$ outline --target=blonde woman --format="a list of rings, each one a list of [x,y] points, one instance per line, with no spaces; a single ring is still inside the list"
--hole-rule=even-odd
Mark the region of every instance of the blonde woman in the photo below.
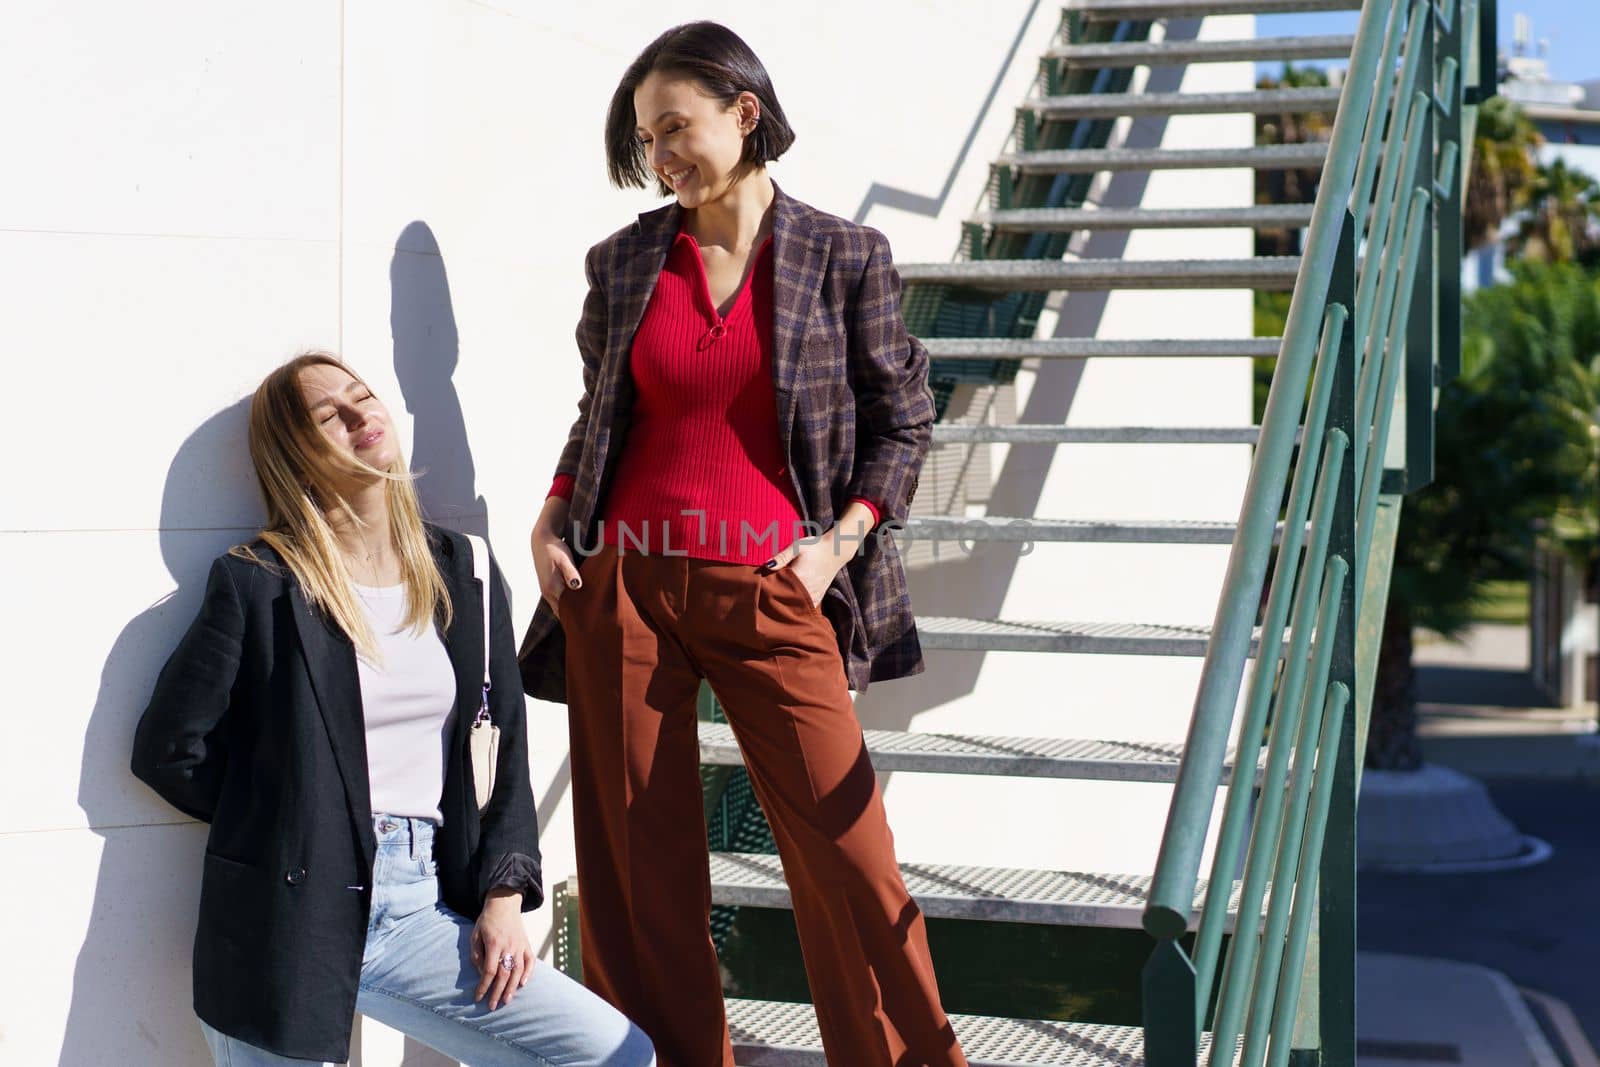
[[[469,1064],[652,1064],[651,1042],[616,1010],[553,968],[537,964],[520,917],[543,898],[522,697],[509,612],[497,567],[490,561],[489,712],[501,731],[493,794],[479,815],[467,738],[483,694],[483,594],[466,537],[423,522],[395,428],[381,400],[333,355],[310,352],[271,372],[256,391],[250,410],[249,449],[268,514],[260,538],[214,561],[200,613],[163,669],[136,732],[132,770],[176,808],[209,824],[194,956],[194,1004],[218,1065],[345,1062],[358,1010]]]

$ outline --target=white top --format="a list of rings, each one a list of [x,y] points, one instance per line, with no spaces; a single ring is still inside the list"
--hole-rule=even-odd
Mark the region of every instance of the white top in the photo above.
[[[418,635],[404,625],[407,603],[404,585],[379,588],[352,584],[381,650],[381,662],[373,663],[358,652],[358,676],[363,705],[372,812],[427,818],[442,822],[440,806],[449,735],[457,693],[455,672],[436,627],[430,624]]]

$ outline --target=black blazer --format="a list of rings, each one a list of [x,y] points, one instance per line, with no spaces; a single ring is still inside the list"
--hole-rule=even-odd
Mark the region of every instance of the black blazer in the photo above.
[[[362,707],[354,646],[337,627],[309,607],[294,576],[267,545],[253,545],[268,567],[224,554],[213,563],[200,612],[166,664],[136,731],[132,771],[178,809],[209,824],[194,955],[194,1005],[199,1017],[222,1032],[287,1057],[347,1061],[370,905],[375,853]],[[543,900],[535,810],[528,769],[525,709],[510,613],[498,567],[491,561],[491,716],[502,732],[495,790],[482,819],[477,812],[468,740],[482,685],[482,594],[465,536],[429,525],[429,541],[452,600],[453,620],[443,636],[457,679],[457,696],[435,845],[442,899],[456,912],[475,919],[488,888],[504,884],[522,890],[524,911]]]

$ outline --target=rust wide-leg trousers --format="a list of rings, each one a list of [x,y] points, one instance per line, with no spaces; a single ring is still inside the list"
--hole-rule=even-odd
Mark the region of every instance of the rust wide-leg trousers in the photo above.
[[[832,626],[793,571],[605,548],[580,562],[581,588],[562,592],[557,611],[567,635],[566,665],[584,981],[651,1035],[662,1067],[733,1067],[717,960],[709,929],[710,888],[695,706],[702,676],[716,693],[743,752],[755,792],[772,828],[790,889],[804,960],[829,1062],[842,1067],[945,1067],[966,1062],[940,1004],[922,916],[900,877],[879,790],[849,693]]]

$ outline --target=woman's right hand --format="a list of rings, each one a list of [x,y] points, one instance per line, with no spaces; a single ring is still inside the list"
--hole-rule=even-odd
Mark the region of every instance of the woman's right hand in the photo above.
[[[561,595],[567,590],[581,587],[581,578],[571,552],[558,534],[565,521],[567,502],[557,497],[550,497],[530,536],[530,545],[542,596],[554,611]]]

